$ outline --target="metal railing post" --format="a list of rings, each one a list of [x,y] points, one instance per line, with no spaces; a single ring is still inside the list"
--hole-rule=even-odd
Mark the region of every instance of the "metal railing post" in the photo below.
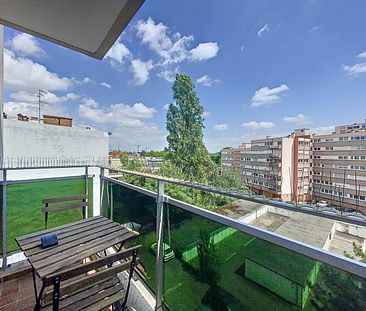
[[[2,268],[5,270],[7,266],[7,201],[6,203],[7,197],[7,172],[4,168],[2,171],[2,257],[3,261],[2,264]]]
[[[88,195],[89,191],[88,186],[88,166],[85,166],[85,194],[87,197],[88,207],[89,205],[89,200]],[[88,208],[86,208],[85,211],[85,218],[88,218]]]
[[[100,215],[103,215],[103,200],[104,184],[104,168],[100,168],[100,196],[99,209]]]
[[[113,222],[113,183],[109,183],[110,187],[110,218]]]
[[[156,201],[157,203],[157,213],[156,236],[157,244],[156,267],[156,302],[155,311],[162,311],[163,287],[163,228],[164,206],[164,183],[162,180],[158,180],[158,185]]]

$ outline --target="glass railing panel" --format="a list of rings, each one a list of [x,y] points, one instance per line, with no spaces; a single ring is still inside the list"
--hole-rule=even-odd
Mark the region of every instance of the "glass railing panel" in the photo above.
[[[85,180],[80,178],[76,179],[55,180],[31,182],[12,184],[7,185],[7,230],[8,252],[18,250],[19,248],[15,241],[16,237],[43,230],[45,227],[44,213],[42,211],[42,200],[48,198],[77,195],[85,193]],[[73,209],[53,213],[49,213],[48,224],[48,228],[50,228],[82,219],[82,214],[81,209]],[[90,218],[93,214],[93,178],[89,178],[88,191],[88,215]]]
[[[106,203],[110,211],[112,202],[113,216],[113,220],[139,233],[139,236],[126,243],[126,247],[130,247],[136,245],[141,245],[142,249],[139,253],[140,262],[137,268],[137,272],[139,276],[154,293],[155,291],[155,269],[156,261],[152,246],[156,241],[156,199],[117,184],[112,184],[112,189],[108,184],[108,191],[106,191],[107,187],[105,185],[104,204]],[[113,193],[111,195],[111,188]],[[107,214],[111,212],[104,212]],[[104,205],[104,210],[106,209]]]
[[[170,310],[306,310],[366,310],[366,284],[365,280],[292,251],[265,241],[169,204],[165,210],[164,225],[164,262],[164,302]]]

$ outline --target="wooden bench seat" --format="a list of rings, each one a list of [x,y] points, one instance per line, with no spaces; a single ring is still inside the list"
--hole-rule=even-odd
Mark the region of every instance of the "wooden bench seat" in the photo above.
[[[51,198],[43,199],[42,202],[43,206],[42,211],[45,215],[45,229],[47,229],[48,219],[48,214],[51,212],[56,212],[68,210],[73,209],[81,209],[83,218],[84,220],[86,217],[86,210],[88,207],[88,199],[87,195],[83,194],[83,195],[68,196],[64,197]]]

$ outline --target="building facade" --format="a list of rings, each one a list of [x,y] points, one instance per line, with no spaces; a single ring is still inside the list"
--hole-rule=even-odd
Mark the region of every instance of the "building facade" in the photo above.
[[[362,208],[366,208],[366,122],[335,127],[335,132],[325,135],[315,135],[313,139],[313,164],[312,191],[315,199],[321,200],[325,200],[335,206],[346,207],[355,209]]]
[[[304,201],[310,199],[310,178],[311,138],[307,129],[300,129],[285,137],[267,137],[262,139],[252,140],[250,144],[244,144],[238,148],[226,148],[222,150],[222,165],[227,166],[231,165],[238,170],[246,181],[251,190],[257,194],[264,195],[271,198],[279,198],[285,201]]]
[[[285,201],[303,202],[311,199],[328,201],[332,206],[344,208],[366,209],[366,122],[335,126],[335,131],[329,134],[317,135],[310,135],[308,130],[304,129],[295,130],[291,135],[284,137],[268,137],[251,141],[251,144],[235,148],[223,148],[222,153],[222,166],[234,166],[243,176],[251,190],[257,194],[262,194],[270,198],[279,198]]]

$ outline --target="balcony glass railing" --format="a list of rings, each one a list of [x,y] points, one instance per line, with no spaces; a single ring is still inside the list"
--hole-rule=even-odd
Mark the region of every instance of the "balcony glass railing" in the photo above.
[[[138,271],[139,276],[156,296],[162,295],[165,308],[172,310],[331,310],[366,310],[365,294],[366,290],[366,266],[344,257],[259,229],[165,196],[163,208],[163,228],[161,237],[156,235],[159,218],[156,200],[156,192],[147,191],[135,186],[107,178],[104,184],[103,203],[103,214],[141,234],[133,243],[143,245]],[[161,238],[162,260],[157,263],[158,239]],[[159,266],[164,267],[159,275]]]
[[[169,310],[355,310],[366,310],[366,264],[345,257],[339,251],[344,245],[343,235],[357,230],[357,242],[365,241],[366,228],[358,223],[362,221],[353,219],[349,224],[342,223],[336,216],[325,214],[321,217],[314,215],[314,211],[280,202],[270,201],[248,194],[187,182],[170,181],[139,174],[134,177],[153,191],[107,177],[101,174],[102,214],[141,234],[128,245],[141,244],[140,263],[137,269],[138,277],[156,298],[157,311],[163,307]],[[74,178],[11,182],[9,177],[6,186],[0,188],[6,195],[7,252],[15,250],[14,237],[44,229],[44,221],[41,200],[45,198],[81,194],[85,193],[85,176],[74,176]],[[296,229],[296,221],[302,223],[306,217],[313,217],[309,224],[317,227],[313,231],[320,232],[329,225],[329,242],[325,232],[326,241],[317,247],[306,244],[309,240],[308,233],[300,234],[302,228]],[[239,221],[223,215],[234,215],[233,204],[227,206],[226,211],[220,214],[197,207],[209,204],[210,208],[219,201],[232,203],[238,197],[249,204],[241,206]],[[60,213],[55,217],[49,216],[49,227],[81,219],[81,213],[75,210]],[[177,187],[195,187],[194,194],[202,191],[211,192],[209,201],[194,201],[191,196],[185,198]],[[88,178],[89,218],[92,214],[92,178]],[[292,230],[293,238],[286,237],[285,231]],[[330,248],[333,252],[338,246],[338,255],[324,250]],[[281,226],[292,218],[293,225]],[[338,245],[333,244],[338,233],[340,240]],[[352,250],[348,249],[348,253],[353,255]],[[293,217],[300,214],[303,218]]]

